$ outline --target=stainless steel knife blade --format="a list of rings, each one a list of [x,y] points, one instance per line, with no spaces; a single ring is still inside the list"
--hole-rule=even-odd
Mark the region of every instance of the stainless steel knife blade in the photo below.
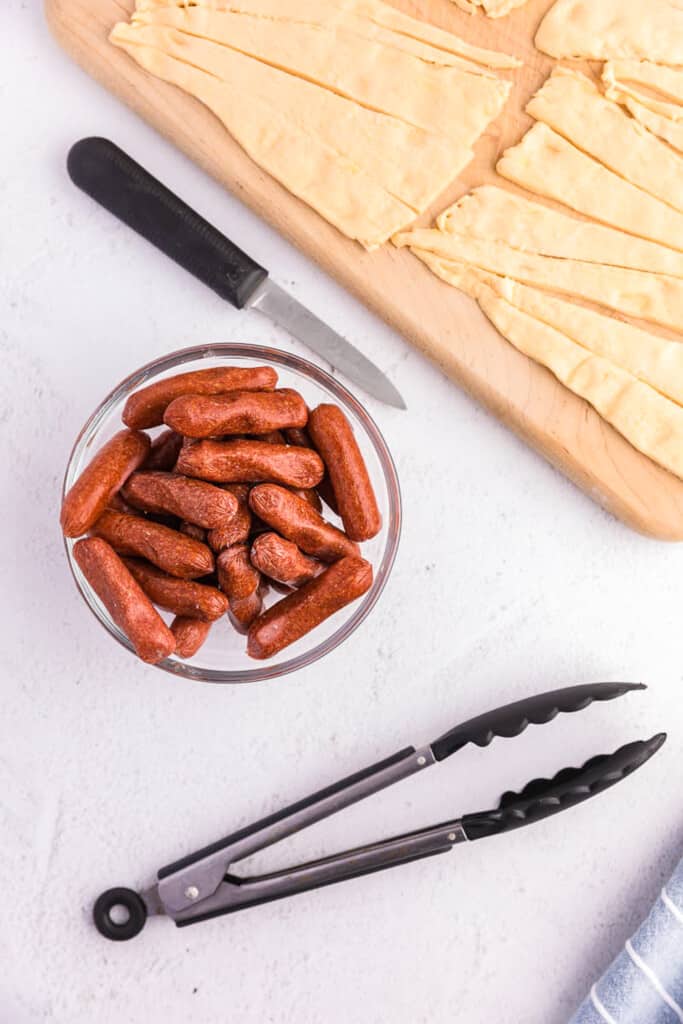
[[[295,337],[375,398],[394,407],[405,410],[407,406],[398,390],[380,369],[351,344],[269,278],[265,278],[256,289],[246,305],[264,314]]]

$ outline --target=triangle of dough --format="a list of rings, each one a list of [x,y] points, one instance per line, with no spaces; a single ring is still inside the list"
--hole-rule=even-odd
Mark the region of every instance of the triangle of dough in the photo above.
[[[575,145],[623,178],[679,211],[683,211],[683,160],[626,113],[620,106],[604,96],[593,81],[585,75],[563,67],[557,67],[526,107],[527,112],[538,121],[542,121]]]
[[[502,188],[486,185],[475,189],[443,212],[437,219],[437,226],[445,232],[504,242],[516,249],[554,257],[565,258],[657,273],[683,278],[683,253],[594,222],[579,219]]]
[[[540,24],[535,40],[538,50],[557,58],[585,58],[599,60],[614,58],[633,58],[674,65],[682,64],[681,41],[683,37],[683,6],[679,0],[558,0]]]
[[[593,406],[597,412],[637,449],[667,470],[683,479],[683,408],[617,365],[577,343],[560,330],[516,307],[487,283],[463,274],[461,268],[428,252],[418,250],[416,254],[442,279],[464,289],[475,298],[483,311],[503,336],[521,352],[551,371],[561,383]]]
[[[659,200],[621,178],[578,149],[546,125],[539,122],[530,129],[519,144],[505,151],[497,166],[498,173],[526,189],[565,205],[602,223],[608,224],[634,235],[652,240],[679,251],[683,251],[683,215]]]
[[[459,287],[472,294],[477,282],[484,282],[500,296],[522,311],[561,331],[581,346],[619,366],[683,407],[683,344],[650,333],[633,325],[508,279],[490,274],[475,268],[463,266]]]
[[[491,68],[508,69],[522,66],[522,60],[503,53],[484,49],[468,43],[456,36],[430,23],[409,16],[390,4],[384,3],[379,0],[333,0],[338,4],[350,4],[357,13],[361,13],[376,22],[413,38],[418,38],[433,45],[453,52]]]
[[[472,265],[499,275],[566,295],[575,296],[627,315],[683,332],[683,280],[666,276],[566,259],[560,259],[521,252],[503,243],[447,233],[433,229],[416,229],[398,234],[393,240],[396,245],[429,251],[440,257]]]

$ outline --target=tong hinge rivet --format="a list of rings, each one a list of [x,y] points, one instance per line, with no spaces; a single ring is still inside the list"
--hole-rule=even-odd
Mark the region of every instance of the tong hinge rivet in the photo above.
[[[426,758],[424,755],[420,755],[417,759],[417,764],[420,766],[424,766],[426,763]]]
[[[447,837],[447,839],[451,842],[455,842],[457,837],[455,832],[450,832]]]
[[[190,885],[185,889],[184,894],[185,898],[192,901],[196,900],[199,896],[199,889],[194,885]]]

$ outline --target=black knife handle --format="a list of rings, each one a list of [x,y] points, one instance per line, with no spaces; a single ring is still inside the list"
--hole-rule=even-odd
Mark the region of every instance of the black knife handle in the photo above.
[[[666,734],[660,733],[645,741],[639,741],[624,746],[611,755],[595,757],[580,768],[565,768],[551,779],[540,778],[528,783],[520,793],[505,792],[497,809],[463,816],[462,825],[468,839],[473,840],[508,831],[533,823],[577,804],[603,791],[625,778],[652,757],[666,740]]]
[[[75,184],[118,218],[238,309],[244,308],[257,287],[267,276],[267,272],[112,142],[104,138],[90,137],[78,141],[70,150],[67,160],[68,173]]]
[[[620,683],[591,683],[548,692],[504,706],[460,724],[430,745],[437,762],[453,754],[469,743],[473,743],[481,747],[488,746],[495,737],[511,738],[517,736],[531,724],[545,724],[555,718],[558,713],[573,713],[584,709],[594,701],[603,701],[615,699],[631,691],[646,689],[642,684]]]

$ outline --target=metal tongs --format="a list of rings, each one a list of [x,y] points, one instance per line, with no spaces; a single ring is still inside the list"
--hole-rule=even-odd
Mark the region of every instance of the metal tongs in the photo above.
[[[245,877],[232,874],[232,864],[456,753],[469,743],[484,747],[497,737],[516,737],[530,724],[549,723],[559,712],[579,712],[594,701],[612,700],[644,685],[624,683],[597,683],[558,690],[513,703],[460,724],[432,743],[416,750],[412,745],[379,762],[159,870],[156,883],[141,893],[125,888],[113,888],[99,896],[92,913],[99,932],[111,940],[127,940],[140,933],[149,914],[167,914],[180,927],[450,850],[456,844],[508,831],[560,812],[610,787],[645,763],[664,744],[665,733],[624,746],[612,754],[593,758],[579,768],[566,768],[550,779],[534,779],[518,793],[506,792],[495,809],[476,813],[274,873]]]

